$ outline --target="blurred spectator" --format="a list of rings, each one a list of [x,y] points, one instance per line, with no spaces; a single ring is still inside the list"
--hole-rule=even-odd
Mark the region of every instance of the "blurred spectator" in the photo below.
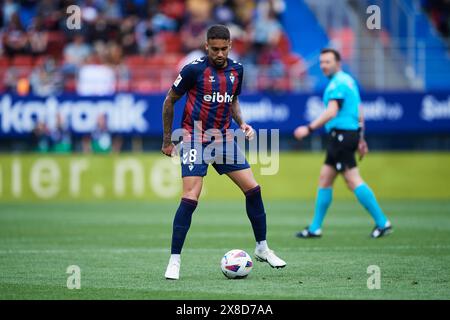
[[[91,46],[85,43],[84,36],[78,32],[74,37],[73,41],[67,45],[64,49],[64,67],[63,67],[65,71],[70,71],[75,72],[78,67],[82,65],[82,64],[87,58],[91,54],[92,50]]]
[[[258,16],[255,22],[253,34],[253,40],[256,46],[276,45],[279,41],[282,31],[282,27],[280,23],[277,18],[277,14],[272,5],[269,5],[266,11],[261,11],[261,15]],[[273,2],[267,2],[270,4]]]
[[[149,3],[151,4],[154,1],[140,0],[124,0],[125,5],[124,7],[126,15],[129,15],[138,16],[141,18],[146,18],[147,10],[146,10]]]
[[[120,136],[113,136],[109,130],[107,126],[107,119],[105,114],[99,114],[97,121],[97,128],[88,136],[84,136],[82,145],[84,153],[110,153],[111,151],[116,152],[120,152],[122,144],[122,140]]]
[[[21,1],[16,1],[20,3],[19,17],[22,24],[25,29],[27,29],[30,27],[33,20],[36,15],[37,11],[37,3],[40,1],[34,0],[19,0]]]
[[[155,34],[153,26],[153,21],[151,18],[142,21],[137,24],[136,29],[136,39],[140,54],[146,55],[155,53],[157,50],[157,45],[155,39]]]
[[[44,153],[49,152],[50,150],[50,133],[48,128],[45,122],[39,121],[35,126],[35,127],[32,131],[32,139],[33,151]]]
[[[69,153],[72,149],[72,139],[71,134],[67,126],[64,122],[63,117],[58,112],[57,116],[55,129],[50,131],[51,151],[57,153]]]
[[[274,15],[274,17],[278,20],[282,19],[281,18],[282,13],[284,12],[286,8],[286,4],[284,0],[258,0],[256,6],[257,16],[267,16],[269,13]]]
[[[99,15],[97,19],[92,24],[88,29],[88,36],[87,36],[90,42],[101,41],[106,42],[109,40],[110,36],[111,29],[106,17],[102,15]]]
[[[3,34],[3,45],[5,52],[8,56],[12,56],[20,54],[26,54],[28,50],[28,38],[26,33],[20,21],[18,13],[13,13],[9,23],[6,27]]]
[[[40,17],[35,17],[32,22],[28,30],[28,36],[30,49],[30,53],[35,56],[43,54],[47,51],[48,39],[48,32],[44,28],[42,20]]]
[[[123,17],[120,6],[118,1],[114,0],[105,0],[101,8],[104,16],[107,19],[108,23],[119,23],[121,18]]]
[[[120,27],[120,42],[125,54],[130,55],[138,53],[138,46],[135,33],[135,29],[137,18],[134,16],[129,16],[124,19]]]
[[[422,6],[425,11],[429,14],[432,21],[436,28],[446,37],[450,37],[450,0],[422,0]]]
[[[31,89],[33,94],[39,96],[44,96],[55,95],[61,93],[62,89],[62,76],[57,67],[53,58],[46,58],[42,64],[35,67],[30,77],[30,81]]]
[[[5,0],[3,5],[2,7],[3,19],[3,23],[5,26],[9,24],[13,15],[17,15],[19,9],[19,5],[13,0]]]
[[[116,83],[116,79],[114,71],[109,65],[105,64],[100,64],[95,61],[95,56],[93,55],[88,58],[87,63],[81,67],[80,67],[78,75],[77,84],[77,92],[79,95],[86,96],[91,95],[95,96],[110,95],[115,93]]]
[[[233,0],[233,6],[235,14],[235,21],[240,27],[244,29],[248,29],[251,25],[253,21],[253,15],[255,7],[255,5],[254,1],[240,0]]]
[[[117,91],[140,90],[139,92],[164,91],[181,59],[183,63],[204,55],[205,30],[213,23],[225,24],[230,28],[233,44],[230,57],[249,65],[247,76],[256,80],[244,82],[247,88],[259,89],[260,75],[285,77],[288,70],[283,70],[282,65],[289,53],[279,49],[283,31],[279,20],[286,6],[285,0],[83,0],[76,1],[70,0],[22,0],[18,1],[4,0],[1,7],[0,25],[4,25],[0,32],[0,52],[14,58],[18,55],[32,55],[38,59],[3,60],[5,90],[24,95],[31,91],[35,94],[44,96],[61,92],[58,84],[62,82],[63,92],[76,92],[99,95],[111,94]],[[70,30],[65,22],[67,7],[75,3],[81,7],[81,29]],[[56,59],[53,66],[40,64],[42,54]],[[430,0],[430,2],[445,2],[450,0]],[[146,70],[147,63],[153,67]],[[144,58],[135,55],[149,56]]]
[[[177,28],[177,21],[172,18],[162,13],[158,13],[154,14],[151,20],[153,30],[157,33],[161,31],[168,31],[175,32]]]
[[[5,91],[9,93],[15,93],[16,91],[17,84],[18,78],[18,73],[17,68],[13,67],[11,67],[7,69],[4,77],[4,83]]]
[[[28,95],[30,92],[30,83],[28,78],[20,69],[22,68],[14,66],[8,69],[5,74],[4,83],[6,91],[10,93],[15,94],[22,96]]]
[[[206,0],[187,0],[187,10],[188,12],[187,21],[182,27],[180,31],[183,42],[183,48],[186,53],[190,52],[197,49],[202,48],[205,42],[205,34],[206,30],[211,23],[210,18],[211,14],[212,6],[211,2]]]
[[[225,25],[232,23],[235,18],[234,13],[230,7],[230,6],[226,5],[227,1],[228,0],[214,0],[213,16],[213,20],[217,23]]]
[[[51,0],[43,0],[39,2],[37,8],[37,15],[42,21],[43,26],[47,30],[53,30],[57,29],[58,23],[61,17],[61,13],[66,11],[60,11],[58,7],[58,2]]]
[[[96,5],[94,0],[85,0],[81,2],[81,17],[83,21],[84,22],[90,24],[94,23],[97,18],[99,14],[99,11]]]

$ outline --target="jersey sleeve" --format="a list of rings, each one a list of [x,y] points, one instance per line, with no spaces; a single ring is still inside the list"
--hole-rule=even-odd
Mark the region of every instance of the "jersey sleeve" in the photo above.
[[[344,100],[345,96],[345,86],[344,84],[339,82],[335,82],[331,87],[329,92],[328,95],[328,100]]]
[[[240,95],[241,91],[242,84],[243,80],[243,75],[244,71],[243,67],[242,67],[237,70],[238,74],[238,83],[235,94],[236,96]]]
[[[177,94],[182,95],[183,95],[188,91],[195,86],[195,70],[191,64],[189,64],[184,67],[183,68],[177,78],[174,82],[172,86],[172,90],[174,90]]]

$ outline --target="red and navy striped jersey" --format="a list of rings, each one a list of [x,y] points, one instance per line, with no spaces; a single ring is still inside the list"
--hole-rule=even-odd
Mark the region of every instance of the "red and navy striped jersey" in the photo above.
[[[202,134],[209,129],[217,129],[224,133],[230,127],[231,121],[231,107],[233,98],[240,94],[243,77],[243,67],[241,63],[228,59],[227,67],[220,69],[211,64],[207,56],[195,60],[184,67],[171,88],[178,94],[183,95],[187,92],[187,99],[182,118],[182,128],[192,134],[194,130],[194,123],[200,121],[202,125],[196,127]]]

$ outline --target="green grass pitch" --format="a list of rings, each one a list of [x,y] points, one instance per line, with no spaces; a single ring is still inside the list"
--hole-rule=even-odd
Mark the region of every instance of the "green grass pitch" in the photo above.
[[[309,223],[314,201],[267,201],[269,245],[289,264],[283,270],[272,269],[268,265],[254,261],[254,268],[248,278],[241,280],[228,280],[221,273],[219,263],[223,253],[234,248],[244,249],[253,255],[254,243],[250,224],[245,213],[244,201],[200,201],[183,253],[180,281],[166,281],[163,276],[169,255],[172,218],[177,206],[177,202],[140,202],[0,204],[0,299],[423,299],[450,299],[450,201],[402,201],[398,200],[382,201],[382,205],[393,222],[396,231],[387,238],[372,240],[368,235],[373,226],[369,216],[356,201],[337,201],[333,203],[324,225],[324,238],[308,240],[295,239],[294,233]],[[66,270],[69,265],[78,265],[81,269],[81,290],[70,290],[66,288],[67,278]],[[381,289],[369,290],[367,286],[369,265],[378,265],[381,271]]]

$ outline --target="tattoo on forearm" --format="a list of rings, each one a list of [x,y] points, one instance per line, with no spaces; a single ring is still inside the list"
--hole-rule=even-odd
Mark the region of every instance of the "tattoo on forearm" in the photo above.
[[[238,99],[234,99],[232,105],[231,110],[231,114],[233,119],[239,126],[243,123],[244,123]]]
[[[163,104],[163,116],[162,114],[163,122],[163,140],[164,144],[168,144],[171,142],[172,126],[174,114],[174,106],[176,102],[180,97],[180,96],[176,94],[173,90],[170,90],[167,95]]]

